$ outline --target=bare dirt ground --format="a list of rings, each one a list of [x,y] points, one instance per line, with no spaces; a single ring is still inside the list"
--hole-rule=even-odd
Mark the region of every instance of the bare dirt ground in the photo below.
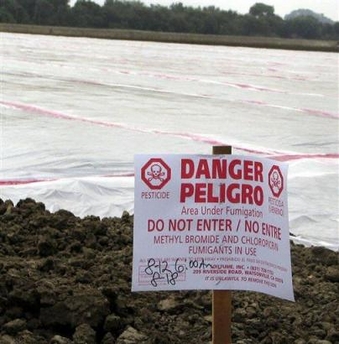
[[[0,199],[0,344],[179,344],[205,344],[211,342],[211,292],[203,291],[131,293],[132,245],[133,217],[126,213],[120,218],[101,218],[90,216],[82,219],[63,209],[53,214],[45,210],[44,204],[28,199],[20,201],[17,205]],[[293,282],[296,302],[292,303],[262,294],[249,292],[232,292],[232,343],[295,344],[339,344],[339,268],[338,253],[319,247],[306,248],[298,245],[291,244],[291,251],[293,270]]]

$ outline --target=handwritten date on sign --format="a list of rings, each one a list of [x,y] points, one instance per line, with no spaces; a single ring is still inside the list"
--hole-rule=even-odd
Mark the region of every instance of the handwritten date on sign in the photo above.
[[[169,285],[175,285],[180,273],[181,274],[186,271],[186,267],[184,264],[180,264],[179,258],[175,260],[174,267],[170,265],[170,263],[166,260],[157,260],[153,258],[149,258],[147,264],[147,265],[144,271],[147,275],[151,276],[151,280],[150,282],[153,287],[158,287],[159,282],[163,282]]]
[[[147,260],[147,264],[143,272],[151,278],[150,282],[152,286],[156,288],[160,283],[174,286],[179,280],[182,281],[185,279],[185,274],[186,270],[190,269],[194,269],[192,273],[196,273],[197,269],[213,268],[213,267],[210,263],[205,263],[204,258],[200,261],[194,259],[189,261],[189,262],[186,266],[186,258],[185,262],[181,263],[181,259],[177,258],[175,261],[174,265],[169,263],[167,260],[163,260],[159,259],[150,258]]]

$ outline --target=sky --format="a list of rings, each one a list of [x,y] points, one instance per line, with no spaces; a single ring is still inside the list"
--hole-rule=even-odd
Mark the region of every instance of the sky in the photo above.
[[[309,9],[318,13],[322,13],[327,17],[335,21],[339,21],[339,0],[139,0],[146,5],[155,4],[166,6],[180,2],[185,6],[199,7],[214,6],[224,10],[232,10],[237,12],[240,14],[245,14],[249,12],[250,7],[254,5],[257,2],[261,2],[274,7],[276,15],[283,17],[294,10],[301,9]],[[105,0],[92,0],[100,5],[104,4]],[[70,3],[73,4],[77,0],[71,0]]]

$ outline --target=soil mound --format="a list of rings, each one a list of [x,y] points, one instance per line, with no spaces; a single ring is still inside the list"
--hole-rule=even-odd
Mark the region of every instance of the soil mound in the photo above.
[[[64,209],[51,214],[43,204],[30,199],[21,200],[15,206],[10,200],[4,201],[0,199],[0,344],[192,344],[205,344],[211,342],[211,292],[201,291],[131,293],[132,247],[133,217],[126,212],[119,218],[102,218],[91,216],[81,219]],[[338,253],[319,247],[307,248],[291,243],[293,280],[296,302],[292,303],[262,294],[249,292],[233,292],[232,333],[232,342],[240,344],[255,343],[270,344],[289,343],[302,344],[324,344],[339,343],[339,268]]]

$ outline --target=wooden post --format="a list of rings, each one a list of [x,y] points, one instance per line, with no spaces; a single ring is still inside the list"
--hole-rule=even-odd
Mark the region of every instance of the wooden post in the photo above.
[[[212,301],[212,344],[231,344],[231,291],[225,290],[213,290]],[[232,154],[232,146],[213,146],[213,154]]]

